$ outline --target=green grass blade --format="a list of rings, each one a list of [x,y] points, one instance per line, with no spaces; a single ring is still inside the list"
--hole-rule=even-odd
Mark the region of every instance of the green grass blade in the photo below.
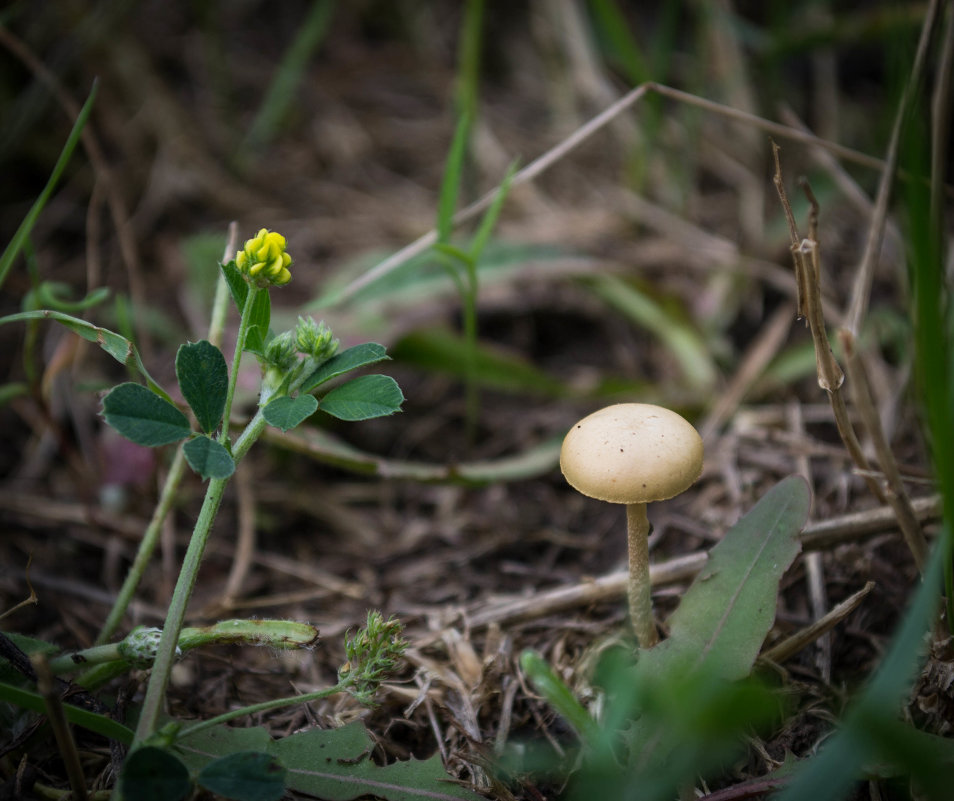
[[[132,730],[108,717],[65,703],[63,707],[68,721],[94,732],[127,745],[131,744],[133,736]],[[25,709],[42,713],[46,713],[46,703],[39,693],[12,685],[4,682],[0,682],[0,699]]]
[[[44,207],[49,200],[75,149],[93,107],[99,85],[94,81],[91,91],[76,120],[46,185],[20,225],[0,258],[0,287],[2,287],[12,265],[23,246]]]
[[[449,243],[453,227],[453,219],[458,201],[465,157],[471,124],[471,115],[465,112],[459,118],[447,159],[439,197],[437,223],[438,243]]]

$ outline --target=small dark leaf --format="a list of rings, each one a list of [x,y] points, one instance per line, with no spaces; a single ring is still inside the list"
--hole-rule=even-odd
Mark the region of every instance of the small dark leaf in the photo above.
[[[198,436],[185,444],[183,448],[186,459],[192,469],[205,479],[213,478],[222,479],[230,477],[235,469],[234,461],[224,446],[218,442],[206,436]]]
[[[318,407],[318,401],[312,396],[303,394],[294,398],[286,396],[277,398],[266,405],[263,410],[263,414],[267,423],[272,426],[286,431],[297,426],[315,412]]]
[[[151,746],[144,746],[133,751],[125,761],[120,779],[120,787],[124,798],[139,801],[179,801],[187,797],[191,791],[192,785],[188,769],[178,758],[166,750]]]
[[[103,413],[107,423],[129,440],[144,446],[155,447],[185,439],[191,432],[189,422],[185,415],[172,404],[141,385],[133,383],[123,383],[113,388],[103,399]]]
[[[350,421],[359,421],[389,415],[398,411],[405,397],[392,377],[381,375],[366,375],[354,379],[334,389],[322,398],[319,403],[321,410],[340,419]]]
[[[178,351],[175,364],[178,381],[183,395],[195,414],[200,427],[207,433],[215,431],[221,421],[228,389],[228,369],[222,351],[207,341],[203,340],[196,343],[189,343],[181,346]]]
[[[302,384],[301,391],[308,392],[325,382],[335,377],[352,370],[388,359],[385,346],[377,343],[364,343],[347,349],[320,365]]]
[[[199,785],[222,797],[239,801],[276,801],[284,795],[286,770],[276,758],[266,753],[256,752],[237,752],[211,762],[202,769],[197,780]]]

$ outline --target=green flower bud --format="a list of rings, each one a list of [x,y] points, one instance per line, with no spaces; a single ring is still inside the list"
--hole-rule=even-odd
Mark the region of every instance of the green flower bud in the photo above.
[[[298,359],[294,334],[289,330],[272,338],[265,347],[263,358],[265,363],[270,367],[274,367],[283,372],[287,371],[297,363]]]
[[[162,630],[158,628],[136,627],[117,647],[120,654],[131,666],[142,669],[151,667],[155,659],[157,653]],[[176,653],[177,657],[181,655],[181,650],[177,646]]]
[[[281,286],[291,281],[290,267],[292,260],[285,250],[286,240],[281,234],[263,229],[259,230],[258,234],[245,242],[244,249],[236,254],[235,261],[238,268],[247,278],[261,288],[271,285]]]
[[[297,326],[295,330],[295,342],[299,352],[312,357],[318,361],[324,361],[330,358],[337,352],[339,341],[334,338],[331,331],[324,322],[316,323],[312,317],[299,317]]]

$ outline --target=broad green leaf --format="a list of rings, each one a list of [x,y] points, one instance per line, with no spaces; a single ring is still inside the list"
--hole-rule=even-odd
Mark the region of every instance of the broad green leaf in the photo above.
[[[103,399],[103,412],[106,422],[129,440],[148,447],[155,447],[184,439],[192,433],[189,422],[185,415],[171,403],[143,386],[131,382],[121,384],[113,388]]]
[[[231,456],[222,444],[206,436],[200,435],[186,443],[183,447],[185,457],[190,467],[204,479],[226,479],[234,473],[235,465]]]
[[[176,756],[164,749],[152,746],[144,746],[134,750],[125,761],[120,778],[120,787],[124,798],[139,801],[179,801],[187,797],[192,789],[192,782],[187,768]]]
[[[357,368],[370,365],[388,359],[385,346],[377,343],[369,342],[349,348],[339,353],[319,366],[303,383],[301,387],[302,392],[308,392],[331,379]]]
[[[200,786],[222,797],[239,801],[277,801],[284,795],[286,769],[272,756],[264,752],[246,751],[233,753],[210,762],[200,771],[197,782]]]
[[[349,801],[368,795],[393,801],[417,801],[422,798],[431,801],[479,801],[480,796],[453,782],[444,769],[439,755],[423,761],[409,760],[381,766],[369,758],[374,746],[361,723],[353,723],[344,727],[330,730],[313,729],[276,741],[271,752],[279,756],[288,771],[286,782],[289,788],[310,794],[328,801]]]
[[[122,724],[104,715],[92,712],[65,702],[63,708],[68,721],[88,730],[127,745],[132,743],[133,731]],[[0,682],[0,700],[33,711],[45,714],[47,709],[45,700],[39,693],[5,682]]]
[[[334,389],[320,399],[319,406],[322,411],[340,419],[350,421],[359,421],[389,415],[398,411],[405,397],[394,379],[389,376],[379,375],[365,375],[356,378]]]
[[[670,638],[641,656],[638,669],[658,676],[676,670],[733,681],[747,676],[774,621],[780,579],[800,551],[798,536],[807,519],[810,503],[810,492],[803,478],[792,476],[778,483],[736,524],[710,552],[708,562],[698,575],[669,620]]]
[[[137,370],[146,380],[151,390],[171,402],[170,397],[150,375],[145,367],[137,350],[130,340],[112,331],[92,324],[85,320],[55,311],[45,309],[18,313],[0,318],[0,325],[20,321],[49,319],[58,322],[87,341],[94,342],[120,363],[128,368]]]
[[[280,429],[284,432],[297,426],[315,412],[318,407],[318,401],[311,395],[303,394],[293,398],[286,396],[277,398],[266,405],[263,410],[263,414],[267,423],[272,426]]]
[[[184,344],[178,349],[175,365],[177,377],[182,394],[191,407],[202,430],[209,434],[217,429],[222,419],[228,388],[228,369],[222,352],[208,341],[203,340],[199,342]]]
[[[444,770],[439,755],[424,761],[413,760],[381,766],[369,758],[374,744],[359,721],[340,728],[327,730],[313,729],[274,741],[262,727],[240,728],[217,726],[180,739],[176,744],[184,762],[194,771],[199,771],[214,758],[242,751],[254,750],[277,757],[286,770],[285,782],[288,789],[310,794],[329,801],[346,801],[367,795],[392,801],[481,801],[481,797],[454,782]]]
[[[265,345],[269,338],[270,312],[270,303],[269,294],[267,290],[257,292],[249,320],[248,331],[244,350],[259,356],[264,354]],[[232,297],[241,316],[247,296],[250,288],[243,275],[235,265],[234,260],[221,265],[224,274]]]
[[[11,239],[0,258],[0,287],[4,283],[11,267],[19,252],[22,248],[45,205],[49,200],[73,153],[93,107],[98,88],[98,82],[94,81],[89,95],[79,113],[47,183]]]

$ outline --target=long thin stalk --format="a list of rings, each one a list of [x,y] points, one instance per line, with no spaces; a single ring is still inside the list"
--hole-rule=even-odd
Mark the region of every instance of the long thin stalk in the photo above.
[[[179,636],[183,626],[187,607],[196,582],[200,565],[216,515],[229,479],[212,479],[209,483],[204,502],[199,514],[179,575],[164,625],[135,735],[134,743],[141,742],[155,731],[176,654]],[[237,337],[221,432],[218,440],[227,446],[229,442],[228,423],[252,308],[258,289],[251,285],[247,294]],[[238,459],[245,453],[264,428],[265,421],[260,411],[246,428],[232,451],[234,458]]]

